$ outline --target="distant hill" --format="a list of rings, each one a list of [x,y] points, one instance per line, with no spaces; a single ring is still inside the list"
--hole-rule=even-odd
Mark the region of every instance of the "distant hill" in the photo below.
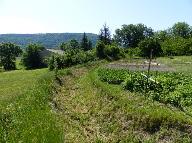
[[[66,42],[72,39],[76,39],[77,41],[81,41],[83,34],[84,33],[48,33],[44,34],[0,34],[0,43],[3,42],[12,42],[16,44],[22,46],[20,47],[25,47],[27,45],[31,43],[37,43],[41,44],[47,48],[57,48],[60,43],[65,42]],[[92,41],[93,45],[93,47],[96,43],[98,35],[97,34],[87,33],[86,33],[89,39]]]

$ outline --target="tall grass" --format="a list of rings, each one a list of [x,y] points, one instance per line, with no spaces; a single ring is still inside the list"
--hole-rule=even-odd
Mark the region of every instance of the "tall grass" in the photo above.
[[[7,79],[6,83],[2,84],[6,93],[3,93],[3,99],[4,103],[2,102],[0,110],[0,142],[62,142],[62,129],[55,114],[55,113],[51,111],[49,104],[51,98],[53,82],[54,74],[43,69],[44,70],[32,71],[27,71],[30,73],[25,73],[21,81],[15,81],[14,85],[13,87],[11,83],[12,79]],[[8,83],[14,90],[17,90],[13,92],[15,94],[14,98],[5,98],[7,92],[7,96],[11,96],[11,93],[8,93]],[[17,78],[16,74],[22,74],[17,71],[16,72],[4,73],[5,74],[15,75],[13,77]],[[30,75],[37,75],[36,80],[34,80],[35,76]],[[23,81],[23,84],[19,83]],[[16,95],[19,94],[19,96]],[[1,79],[4,80],[6,79]]]

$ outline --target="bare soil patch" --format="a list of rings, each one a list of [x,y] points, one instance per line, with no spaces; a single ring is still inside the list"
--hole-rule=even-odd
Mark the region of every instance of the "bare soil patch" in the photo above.
[[[121,69],[125,69],[133,71],[146,71],[148,70],[148,66],[149,66],[148,62],[146,61],[142,63],[130,63],[122,61],[117,62],[111,63],[105,66],[108,68]],[[151,71],[174,71],[176,70],[170,67],[160,63],[152,62],[151,65]]]

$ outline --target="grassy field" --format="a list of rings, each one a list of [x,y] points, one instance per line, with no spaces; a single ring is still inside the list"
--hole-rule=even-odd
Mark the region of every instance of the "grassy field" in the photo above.
[[[103,62],[95,63],[73,67],[59,71],[59,80],[54,81],[54,73],[50,72],[46,69],[29,71],[21,70],[10,72],[0,73],[0,129],[0,142],[59,142],[80,142],[84,143],[95,142],[99,143],[104,142],[127,142],[134,143],[144,142],[148,143],[178,142],[192,142],[192,117],[178,108],[170,105],[161,103],[150,99],[137,93],[130,92],[117,85],[110,84],[101,81],[98,75],[98,68],[109,63]],[[174,57],[174,59],[166,58],[158,58],[157,61],[161,63],[176,69],[176,71],[186,74],[191,74],[192,70],[191,57]],[[143,62],[139,59],[139,63]],[[131,61],[125,60],[126,62]]]
[[[183,72],[187,74],[192,74],[192,56],[176,56],[172,58],[164,57],[158,58],[157,61],[166,65],[170,67],[172,67],[176,69],[176,71],[181,72]]]
[[[57,119],[55,113],[53,113],[49,104],[51,100],[53,77],[55,76],[46,69],[41,69],[39,70],[33,70],[29,71],[21,70],[8,72],[0,73],[0,117],[0,142],[61,142],[62,138],[61,130],[60,126],[57,122]]]

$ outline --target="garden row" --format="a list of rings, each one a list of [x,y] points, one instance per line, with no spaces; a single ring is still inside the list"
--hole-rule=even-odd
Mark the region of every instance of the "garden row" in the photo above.
[[[143,72],[135,72],[122,69],[121,70],[105,68],[100,68],[98,71],[98,75],[101,81],[107,82],[110,84],[118,84],[122,85],[123,88],[130,91],[131,92],[135,92],[141,95],[144,95],[156,101],[167,104],[170,104],[176,107],[183,108],[192,105],[192,77],[188,75],[185,75],[181,73],[171,72],[152,72],[149,78],[147,75],[147,73]]]

